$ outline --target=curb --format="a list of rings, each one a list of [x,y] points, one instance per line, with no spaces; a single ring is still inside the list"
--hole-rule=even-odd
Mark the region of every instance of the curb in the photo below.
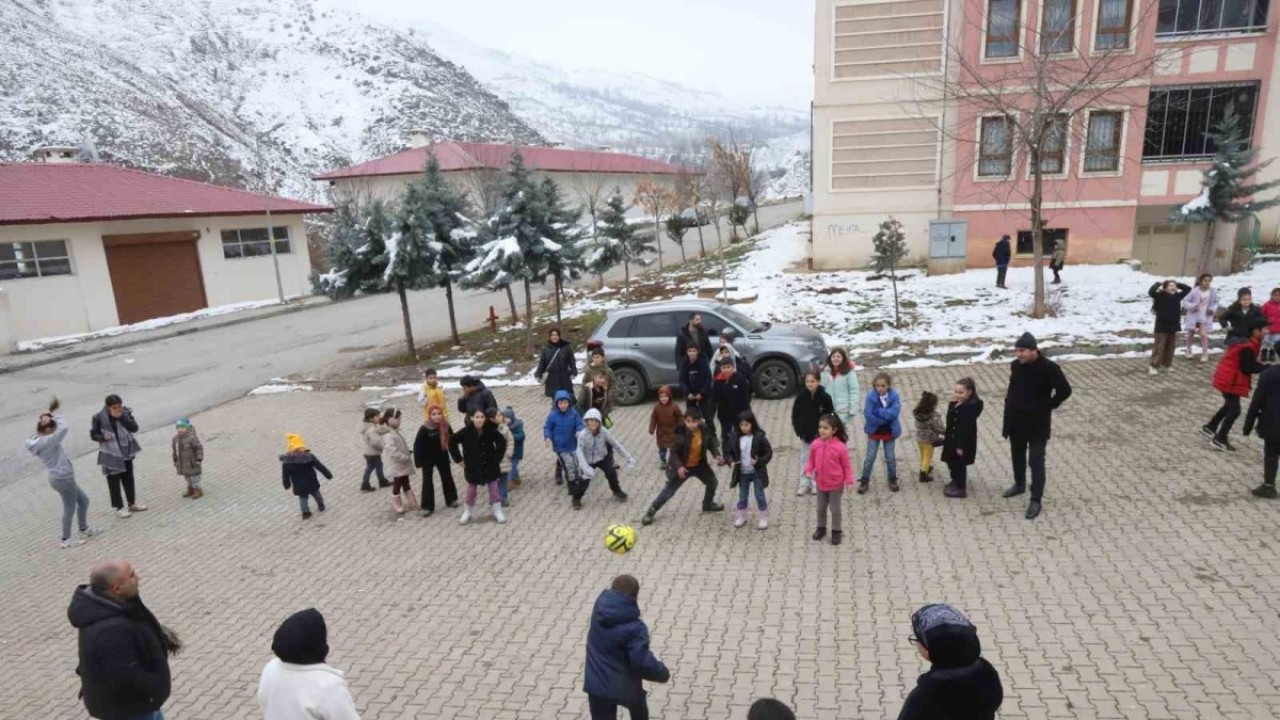
[[[173,338],[280,316],[326,306],[331,303],[316,302],[282,307],[259,314],[240,316],[231,315],[227,320],[200,326],[188,327],[175,326],[176,330],[146,337],[135,338],[105,347],[95,348],[85,347],[52,356],[45,356],[34,358],[28,361],[0,367],[0,376],[24,370],[101,353],[125,349]],[[33,351],[31,355],[38,355],[41,351]]]

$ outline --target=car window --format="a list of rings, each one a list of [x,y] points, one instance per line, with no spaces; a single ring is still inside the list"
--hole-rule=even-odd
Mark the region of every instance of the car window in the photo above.
[[[721,306],[718,312],[720,312],[732,322],[737,325],[745,332],[751,332],[761,327],[762,324],[740,312],[732,308]],[[704,322],[706,322],[706,315],[704,315]]]
[[[616,321],[607,333],[607,337],[612,338],[624,338],[629,337],[632,333],[632,329],[635,323],[635,317],[627,317]]]
[[[672,313],[664,312],[638,316],[634,318],[635,322],[631,333],[633,337],[658,337],[674,339],[677,333],[676,319]]]
[[[702,312],[703,326],[709,336],[718,336],[727,327],[732,326],[723,319],[713,314]]]

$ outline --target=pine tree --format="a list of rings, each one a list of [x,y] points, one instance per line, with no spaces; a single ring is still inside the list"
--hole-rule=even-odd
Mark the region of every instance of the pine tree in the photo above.
[[[888,220],[880,224],[879,230],[873,238],[874,248],[873,260],[875,269],[881,272],[888,272],[892,282],[894,301],[895,327],[901,327],[896,271],[899,262],[906,257],[908,251],[901,223],[891,216]]]
[[[1229,106],[1223,117],[1208,134],[1209,142],[1217,149],[1212,165],[1204,172],[1203,189],[1198,197],[1173,211],[1171,219],[1175,224],[1190,223],[1207,223],[1206,236],[1198,273],[1206,272],[1212,249],[1215,227],[1218,222],[1235,223],[1266,209],[1280,205],[1280,197],[1257,199],[1257,195],[1280,186],[1280,180],[1261,183],[1252,183],[1258,172],[1269,165],[1273,160],[1257,162],[1258,150],[1249,147],[1250,143],[1233,108]]]
[[[624,294],[625,302],[629,303],[631,263],[644,265],[643,255],[656,253],[653,241],[646,235],[640,235],[626,217],[627,207],[620,190],[616,187],[600,215],[599,236],[608,242],[607,246],[602,243],[591,249],[597,255],[593,258],[588,252],[588,261],[592,263],[592,268],[600,267],[604,259],[615,258],[613,265],[620,261],[624,267]]]
[[[730,206],[729,215],[729,220],[731,224],[731,243],[739,241],[738,227],[742,229],[743,237],[747,236],[746,227],[748,222],[752,216],[752,206],[748,198],[744,196],[736,199],[734,203]]]
[[[540,187],[541,201],[547,211],[543,237],[549,243],[544,243],[550,251],[546,258],[546,274],[542,279],[543,283],[549,277],[553,282],[558,326],[562,321],[563,292],[565,280],[575,280],[581,277],[584,270],[582,247],[583,232],[579,225],[583,211],[566,206],[559,187],[551,178],[544,178]],[[553,243],[557,249],[550,249]]]
[[[425,286],[445,288],[452,340],[455,345],[461,344],[457,326],[453,290],[453,283],[458,280],[463,268],[475,255],[477,233],[472,222],[465,215],[469,206],[466,196],[452,187],[445,179],[436,156],[433,151],[429,156],[423,174],[406,187],[401,204],[401,220],[407,232],[418,234],[427,247],[432,264],[424,279]]]

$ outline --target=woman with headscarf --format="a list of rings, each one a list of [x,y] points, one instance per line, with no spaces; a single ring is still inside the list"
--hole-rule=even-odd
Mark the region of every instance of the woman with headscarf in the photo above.
[[[535,378],[544,384],[544,395],[551,399],[560,389],[573,393],[573,381],[577,374],[576,360],[570,342],[563,340],[559,328],[554,328],[549,331],[547,345],[542,349],[535,372]]]
[[[958,610],[946,604],[929,604],[912,614],[913,642],[922,658],[931,663],[930,670],[918,678],[917,685],[907,698],[897,720],[993,720],[1003,700],[1003,689],[999,675],[992,665],[981,657],[981,646],[975,626]]]
[[[272,649],[275,656],[263,669],[257,696],[265,720],[360,720],[343,672],[325,664],[328,651],[326,625],[322,614],[313,607],[292,615],[283,622],[274,635]]]

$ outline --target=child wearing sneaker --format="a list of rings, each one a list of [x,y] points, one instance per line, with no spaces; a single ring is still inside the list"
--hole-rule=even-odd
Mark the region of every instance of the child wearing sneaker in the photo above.
[[[879,449],[883,445],[888,477],[888,486],[893,493],[900,490],[896,469],[895,441],[901,434],[900,414],[901,404],[899,395],[891,386],[892,381],[889,373],[881,372],[875,376],[872,390],[867,393],[864,408],[865,425],[863,430],[868,437],[868,450],[862,469],[857,490],[858,494],[864,494],[869,490],[870,479]]]
[[[800,450],[800,474],[797,485],[797,496],[816,493],[813,479],[805,474],[811,444],[818,436],[819,418],[835,412],[833,401],[820,383],[820,374],[816,371],[810,371],[805,376],[804,381],[805,387],[797,394],[792,407],[791,419],[793,430],[802,443]]]
[[[421,510],[419,504],[411,485],[411,478],[414,473],[413,457],[408,444],[400,431],[402,413],[399,409],[389,408],[382,414],[382,422],[388,428],[383,438],[384,452],[386,456],[386,463],[392,482],[391,504],[394,511],[399,514]]]
[[[975,463],[978,444],[978,419],[984,410],[984,404],[977,394],[976,385],[971,378],[965,377],[956,382],[948,409],[942,458],[948,467],[951,480],[944,488],[945,497],[962,499],[967,497],[967,468]]]
[[[553,406],[544,423],[543,433],[545,443],[554,453],[557,459],[557,468],[556,483],[562,485],[566,473],[570,483],[580,480],[581,474],[577,464],[577,434],[586,427],[577,409],[573,407],[571,393],[566,390],[557,390],[554,395]]]
[[[172,457],[177,473],[186,480],[187,489],[182,497],[197,499],[204,495],[201,485],[202,475],[203,447],[190,421],[184,417],[177,422],[175,435],[172,440]]]
[[[467,483],[464,511],[460,519],[460,524],[465,525],[471,521],[479,486],[486,486],[493,516],[500,525],[508,522],[502,507],[498,486],[501,465],[506,449],[506,442],[496,427],[486,416],[485,410],[477,408],[466,420],[464,427],[451,438],[450,448],[454,461],[464,465],[464,476]],[[568,391],[560,391],[556,394],[564,393],[567,397]]]
[[[327,509],[320,493],[320,485],[317,473],[331,480],[332,474],[309,449],[302,436],[290,432],[286,437],[287,452],[279,457],[282,468],[282,477],[284,489],[293,491],[299,502],[303,520],[311,519],[312,515],[309,505],[309,497],[315,497],[318,511],[323,512]]]
[[[26,449],[41,460],[48,470],[49,484],[62,498],[63,512],[61,523],[61,548],[66,549],[83,545],[86,538],[96,535],[98,531],[87,524],[88,497],[75,481],[73,464],[61,444],[70,430],[64,418],[57,412],[61,404],[55,396],[50,403],[48,412],[40,414],[36,428],[36,434],[26,440],[25,445]],[[78,519],[79,537],[71,536],[71,526],[73,515]]]
[[[635,460],[621,443],[603,425],[603,418],[599,410],[593,408],[587,411],[585,419],[585,428],[577,434],[577,445],[576,452],[578,465],[581,470],[581,479],[571,482],[572,507],[576,510],[582,509],[581,501],[597,469],[602,471],[616,500],[624,503],[629,497],[620,487],[614,456],[615,451],[626,459],[628,471],[635,467]]]
[[[731,488],[738,487],[739,495],[733,527],[739,528],[746,524],[750,491],[754,487],[758,515],[758,528],[762,530],[768,527],[768,504],[765,492],[769,482],[767,467],[773,456],[773,450],[764,430],[760,428],[753,413],[745,410],[737,417],[735,426],[730,428],[723,449],[724,461],[731,466]]]
[[[363,425],[361,431],[365,467],[360,488],[361,492],[372,492],[376,489],[370,484],[371,477],[376,473],[380,487],[389,487],[391,483],[385,478],[382,456],[384,449],[383,437],[389,430],[382,422],[379,411],[375,408],[366,408],[364,412]]]
[[[916,441],[920,456],[919,483],[933,482],[933,458],[934,448],[942,444],[945,434],[945,427],[937,408],[938,397],[933,393],[925,391],[913,412],[916,430]]]
[[[507,479],[507,487],[512,489],[520,487],[521,482],[518,470],[523,457],[526,434],[523,421],[518,419],[512,407],[508,406],[501,411],[499,422],[505,425],[510,432],[514,445],[510,459],[510,467]]]
[[[684,413],[677,404],[673,402],[673,390],[668,386],[658,387],[657,400],[652,410],[649,427],[649,434],[655,436],[658,452],[660,469],[665,470],[668,460],[669,449],[674,445],[676,428],[681,425]]]
[[[842,541],[842,502],[844,489],[853,485],[853,474],[846,443],[848,438],[843,425],[834,414],[827,414],[820,419],[818,425],[818,438],[812,442],[804,472],[813,478],[818,491],[817,514],[817,527],[812,537],[816,541],[821,541],[827,534],[828,510],[830,514],[831,545],[839,545]]]

